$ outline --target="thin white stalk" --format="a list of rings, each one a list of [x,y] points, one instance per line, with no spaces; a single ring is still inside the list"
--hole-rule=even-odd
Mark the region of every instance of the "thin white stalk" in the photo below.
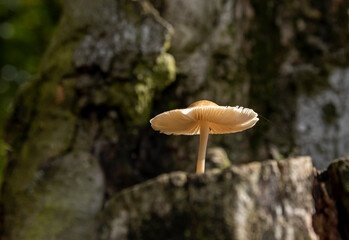
[[[203,122],[200,126],[200,141],[198,155],[197,164],[196,173],[204,173],[205,169],[205,160],[207,144],[209,132],[209,127],[208,123]]]

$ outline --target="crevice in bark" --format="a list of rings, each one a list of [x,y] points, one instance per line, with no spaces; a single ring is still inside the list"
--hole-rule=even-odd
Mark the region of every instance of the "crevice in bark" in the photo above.
[[[320,240],[342,240],[341,236],[338,230],[338,214],[335,201],[333,197],[329,193],[329,179],[328,174],[319,172],[314,169],[313,195],[315,207],[315,212],[312,218],[314,230],[319,237]]]

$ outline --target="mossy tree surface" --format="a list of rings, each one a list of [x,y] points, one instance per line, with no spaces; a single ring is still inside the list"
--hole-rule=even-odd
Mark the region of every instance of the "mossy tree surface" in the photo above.
[[[197,0],[177,0],[173,1],[152,1],[162,16],[174,26],[175,33],[172,39],[170,52],[175,56],[178,72],[176,82],[162,94],[156,95],[155,102],[156,113],[173,108],[184,107],[199,99],[215,100],[219,105],[238,105],[252,108],[261,115],[260,120],[253,129],[237,134],[214,136],[210,138],[208,147],[219,145],[225,148],[231,162],[245,162],[273,157],[278,159],[299,154],[316,154],[315,167],[325,168],[331,160],[341,155],[349,154],[344,146],[347,146],[346,137],[339,139],[344,143],[335,154],[325,155],[327,143],[323,141],[320,152],[309,151],[305,149],[318,139],[303,139],[302,135],[308,134],[298,130],[299,126],[312,120],[299,110],[303,102],[298,99],[304,95],[311,98],[320,91],[333,90],[330,81],[332,73],[336,73],[336,68],[348,68],[349,50],[348,46],[349,36],[347,29],[348,16],[346,12],[348,5],[346,1],[324,1],[320,3],[316,1],[291,2],[283,1],[212,1],[208,3]],[[166,159],[179,159],[195,161],[196,150],[196,142],[186,137],[169,137],[164,146],[173,151],[166,153]],[[336,102],[343,102],[344,96],[349,94],[346,85],[340,84],[343,94],[338,95],[336,88],[332,91]],[[337,134],[341,132],[348,133],[344,125],[336,121],[331,128],[339,128]],[[346,111],[348,104],[336,104],[336,112]],[[344,122],[348,118],[342,114],[339,119]],[[315,107],[321,110],[324,106],[318,103]],[[329,118],[334,119],[326,113],[325,121]],[[348,77],[343,77],[343,82],[348,82]],[[331,129],[323,128],[324,134]],[[181,142],[187,142],[186,146],[182,147]],[[332,140],[331,145],[337,144]]]
[[[131,167],[121,169],[121,166],[129,164],[123,154],[118,154],[127,143],[123,138],[136,135],[140,127],[148,120],[155,91],[161,90],[175,79],[175,65],[174,58],[166,52],[172,28],[157,15],[156,11],[144,1],[106,1],[102,2],[88,1],[66,1],[63,5],[63,15],[56,33],[45,55],[38,75],[24,86],[17,98],[14,111],[7,129],[7,141],[14,150],[8,156],[9,162],[5,182],[2,201],[4,208],[4,232],[9,239],[92,239],[96,237],[96,216],[102,206],[105,193],[105,175],[109,178],[108,166],[104,154],[106,147],[115,149],[113,159],[125,159],[116,162],[116,168],[111,169],[121,171],[119,177],[132,172]],[[125,154],[133,148],[132,143],[125,150]],[[120,183],[124,186],[131,183]],[[118,147],[120,141],[124,142]]]
[[[265,159],[271,156],[279,159],[297,153],[296,106],[298,94],[313,94],[329,86],[327,76],[334,66],[348,66],[347,24],[342,19],[347,19],[345,1],[333,1],[327,0],[320,4],[314,1],[290,2],[231,0],[202,1],[198,0],[122,0],[118,1],[68,0],[63,2],[63,15],[55,35],[43,59],[40,71],[18,94],[13,113],[6,131],[7,141],[11,148],[2,199],[4,206],[4,229],[9,239],[81,239],[96,237],[97,215],[105,201],[120,190],[168,171],[179,170],[194,171],[197,151],[198,139],[192,136],[166,136],[152,131],[148,122],[151,117],[166,110],[185,107],[197,100],[206,99],[214,101],[221,105],[239,105],[251,108],[272,121],[261,120],[255,127],[243,133],[211,136],[209,140],[209,147],[216,145],[224,148],[230,161],[239,163]],[[208,225],[201,227],[192,230],[198,238],[215,229]],[[212,210],[205,212],[197,212],[193,220],[200,218],[209,219]],[[144,228],[142,234],[153,235],[153,228]],[[176,219],[180,220],[184,217],[179,210]],[[192,233],[187,231],[184,236],[190,239]],[[198,202],[204,196],[198,193]],[[256,216],[251,215],[252,222]]]
[[[222,171],[211,171],[206,174],[196,175],[179,172],[161,175],[157,178],[122,191],[111,199],[102,213],[102,222],[100,236],[100,240],[109,240],[118,239],[122,240],[179,239],[197,240],[206,239],[252,239],[317,239],[311,224],[311,217],[314,208],[311,194],[313,174],[311,159],[307,157],[293,159],[288,159],[284,161],[268,161],[261,163],[253,163],[236,166]]]

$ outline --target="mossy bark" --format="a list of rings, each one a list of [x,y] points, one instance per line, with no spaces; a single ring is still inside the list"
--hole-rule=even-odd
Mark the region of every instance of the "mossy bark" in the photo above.
[[[151,117],[160,112],[175,108],[182,108],[199,99],[212,100],[222,105],[239,105],[252,108],[263,116],[256,127],[243,133],[228,135],[215,135],[208,141],[208,153],[212,146],[221,146],[230,162],[241,163],[273,157],[279,159],[299,153],[297,103],[298,95],[305,94],[311,96],[328,87],[328,74],[336,67],[348,66],[348,43],[346,2],[329,0],[319,3],[314,1],[292,2],[229,0],[202,1],[198,0],[117,0],[96,1],[92,0],[65,0],[63,4],[63,14],[55,35],[43,58],[39,73],[23,87],[16,99],[13,113],[6,130],[7,142],[12,150],[8,155],[8,164],[2,196],[4,232],[9,239],[84,239],[86,235],[94,237],[98,226],[96,217],[105,201],[120,190],[166,172],[177,170],[194,171],[199,139],[192,136],[166,136],[153,132],[148,122]],[[197,222],[196,238],[202,237],[212,227],[202,226]],[[208,218],[213,212],[198,212],[195,219]],[[179,214],[177,220],[183,222],[183,215]],[[183,234],[189,239],[191,233],[187,231]],[[333,124],[333,118],[324,117]],[[250,215],[250,219],[254,221],[256,216]],[[144,229],[149,234],[153,234],[151,230]]]
[[[169,46],[168,42],[172,31],[171,26],[161,19],[151,5],[144,1],[110,1],[101,2],[89,1],[67,1],[63,3],[64,12],[56,33],[44,57],[38,76],[27,83],[17,97],[13,113],[7,128],[7,140],[14,150],[8,154],[8,163],[2,197],[3,210],[3,223],[5,235],[8,239],[96,239],[97,214],[101,210],[106,192],[105,176],[109,177],[117,169],[120,173],[115,175],[119,179],[133,171],[128,156],[134,146],[123,147],[130,138],[138,134],[139,128],[148,121],[153,97],[156,91],[160,91],[175,79],[176,68],[174,58],[166,52]],[[110,157],[117,163],[111,172],[107,172]],[[116,183],[121,186],[126,186],[135,182],[133,178],[129,176],[130,182]],[[113,155],[104,156],[106,149],[115,148]],[[107,183],[111,182],[116,184],[113,179],[107,178]],[[128,168],[118,168],[126,164]],[[124,155],[117,152],[124,151]],[[124,142],[118,147],[120,141]]]
[[[312,190],[313,170],[310,158],[300,158],[281,161],[270,161],[234,166],[224,171],[211,171],[205,174],[196,175],[179,172],[162,175],[154,179],[120,192],[109,201],[101,216],[103,220],[101,228],[100,239],[107,240],[118,239],[122,240],[131,239],[193,239],[242,239],[318,239],[313,229],[311,219],[314,208],[311,194]]]

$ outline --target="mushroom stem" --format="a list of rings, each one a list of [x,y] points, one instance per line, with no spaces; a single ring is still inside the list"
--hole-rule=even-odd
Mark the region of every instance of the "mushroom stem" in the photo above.
[[[205,159],[207,144],[209,132],[209,127],[208,123],[202,123],[200,126],[200,141],[198,155],[197,164],[196,173],[204,173],[205,169]]]

